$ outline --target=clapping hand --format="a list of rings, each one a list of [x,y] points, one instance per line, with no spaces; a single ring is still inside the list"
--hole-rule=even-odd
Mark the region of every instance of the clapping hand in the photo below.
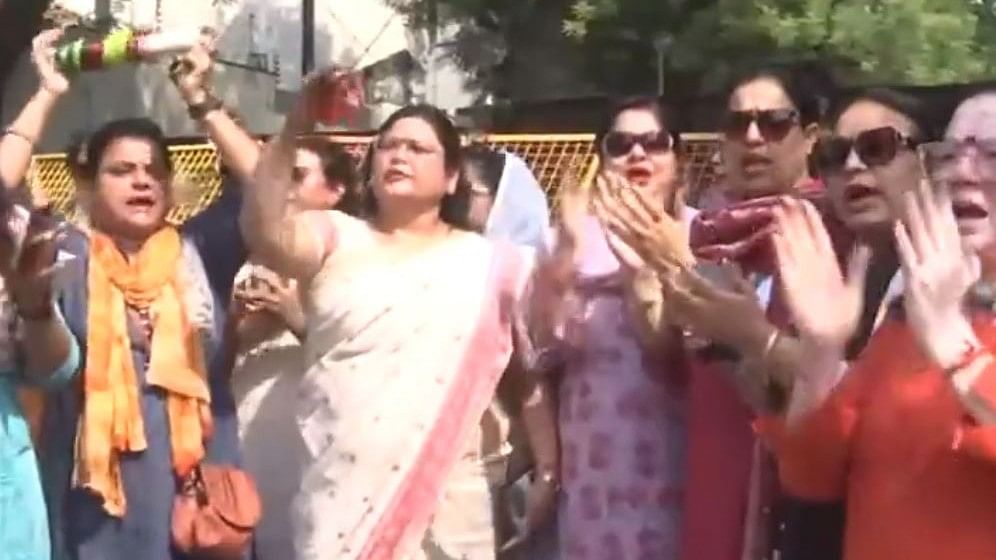
[[[905,282],[905,295],[904,302],[907,321],[924,351],[938,365],[948,369],[958,364],[966,352],[979,345],[963,308],[964,296],[979,277],[978,257],[964,249],[953,212],[950,191],[946,184],[938,184],[934,190],[927,180],[922,180],[917,189],[903,193],[903,219],[895,224],[894,232]]]
[[[57,247],[61,232],[61,226],[47,207],[32,212],[28,218],[23,240],[19,243],[15,234],[7,229],[0,237],[0,274],[4,279],[7,290],[20,312],[30,315],[41,314],[52,303],[52,282],[56,267]]]
[[[606,230],[610,247],[621,262],[630,268],[637,270],[648,264],[661,274],[668,274],[689,268],[695,262],[688,245],[688,237],[683,224],[665,211],[664,201],[651,201],[642,190],[631,185],[622,177],[613,173],[604,173],[597,179],[594,201],[595,211]]]
[[[862,311],[865,281],[872,251],[866,246],[859,246],[850,257],[846,277],[842,271],[828,233],[821,217],[811,202],[785,197],[775,209],[775,231],[772,237],[779,273],[779,285],[795,326],[803,339],[829,351],[843,353],[846,345],[856,330]]]

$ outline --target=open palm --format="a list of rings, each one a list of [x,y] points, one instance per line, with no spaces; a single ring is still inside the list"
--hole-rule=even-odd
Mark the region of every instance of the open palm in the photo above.
[[[610,245],[618,258],[627,263],[648,264],[661,274],[669,274],[689,268],[694,262],[689,246],[684,224],[664,210],[663,203],[651,200],[639,189],[628,183],[624,178],[612,173],[605,173],[597,179],[594,201],[594,210],[608,232]]]
[[[865,280],[870,257],[869,249],[861,245],[850,258],[846,278],[842,272],[828,234],[821,218],[813,205],[807,201],[786,198],[775,211],[776,231],[773,236],[782,293],[792,316],[793,322],[802,337],[825,348],[842,349],[856,330],[861,315]]]
[[[975,339],[963,309],[963,303],[966,293],[979,277],[978,258],[964,249],[953,212],[950,194],[946,185],[938,185],[936,194],[924,180],[917,190],[904,193],[903,221],[895,225],[896,243],[905,280],[905,295],[904,302],[907,320],[922,348],[935,362],[944,367],[957,363],[965,349],[967,340]]]

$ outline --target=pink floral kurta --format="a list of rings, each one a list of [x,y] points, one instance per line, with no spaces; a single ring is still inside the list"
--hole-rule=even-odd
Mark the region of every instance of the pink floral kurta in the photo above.
[[[684,386],[679,364],[656,364],[646,360],[625,302],[619,264],[608,247],[598,221],[592,218],[586,226],[584,252],[575,289],[575,313],[565,326],[564,337],[567,349],[565,374],[560,387],[560,433],[562,441],[562,498],[559,514],[561,557],[565,560],[669,560],[678,559],[682,516],[686,438]]]

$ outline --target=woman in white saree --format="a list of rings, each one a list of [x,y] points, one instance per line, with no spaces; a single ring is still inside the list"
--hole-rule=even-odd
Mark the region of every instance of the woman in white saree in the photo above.
[[[307,452],[303,482],[294,507],[296,557],[303,560],[393,560],[403,558],[494,558],[494,546],[488,502],[467,509],[466,496],[485,496],[486,477],[478,462],[479,423],[513,351],[512,327],[533,266],[516,251],[503,249],[462,228],[469,193],[459,177],[460,138],[444,113],[430,106],[407,107],[392,115],[379,131],[370,161],[369,221],[359,220],[335,211],[315,211],[292,215],[285,213],[286,188],[291,182],[294,134],[307,128],[315,87],[307,85],[302,104],[264,154],[243,207],[242,226],[251,250],[266,266],[300,283],[308,320],[305,359],[308,368],[301,385],[297,417]]]

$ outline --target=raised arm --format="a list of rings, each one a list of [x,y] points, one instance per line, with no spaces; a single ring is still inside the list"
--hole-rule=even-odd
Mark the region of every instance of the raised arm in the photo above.
[[[804,416],[821,404],[833,389],[843,371],[847,345],[857,329],[863,308],[864,290],[871,253],[867,246],[859,246],[850,258],[846,275],[842,271],[820,215],[810,202],[788,199],[776,211],[777,230],[772,237],[777,260],[781,289],[793,322],[800,334],[795,362],[789,365],[795,372],[787,414],[790,421]]]
[[[954,389],[974,424],[990,427],[996,426],[995,371],[993,354],[977,336],[964,310],[965,297],[978,277],[978,258],[967,252],[959,234],[947,185],[930,186],[923,180],[917,190],[904,193],[902,222],[895,225],[895,237],[905,282],[904,304],[907,320],[925,354],[948,373]],[[996,452],[996,437],[991,436],[993,448]]]
[[[39,34],[33,41],[31,57],[39,80],[39,87],[23,108],[17,118],[5,129],[0,137],[0,183],[10,189],[15,189],[23,182],[29,169],[35,145],[39,140],[50,115],[58,100],[69,88],[69,82],[56,68],[54,63],[55,43],[62,35],[61,30],[48,30]]]
[[[538,252],[538,261],[531,300],[533,322],[531,326],[535,342],[541,347],[550,346],[558,336],[557,332],[565,317],[568,296],[574,284],[577,257],[580,253],[584,227],[589,205],[589,194],[576,172],[565,176],[559,195],[559,216],[550,249]]]
[[[337,241],[336,213],[312,211],[293,214],[288,204],[293,183],[292,179],[296,148],[295,142],[297,135],[312,129],[314,122],[312,115],[319,93],[320,76],[311,76],[305,80],[304,87],[296,105],[287,118],[284,127],[265,147],[251,179],[246,185],[245,198],[241,209],[240,224],[243,235],[250,252],[258,262],[282,276],[297,280],[309,280],[320,268],[324,260],[332,251]]]
[[[7,236],[0,252],[0,259],[7,264],[1,270],[9,296],[13,302],[23,327],[21,345],[25,377],[29,380],[41,384],[64,382],[76,371],[79,359],[79,348],[56,307],[52,284],[53,266],[56,260],[57,249],[55,220],[46,213],[35,211],[29,219],[22,247],[14,263],[10,257],[14,254],[13,236]]]
[[[170,69],[170,76],[187,106],[191,117],[197,121],[217,147],[222,161],[227,165],[239,180],[239,184],[244,184],[250,180],[259,158],[260,148],[258,143],[224,108],[220,100],[216,98],[212,91],[211,85],[215,48],[215,37],[213,31],[206,29],[198,42],[185,55],[174,62]]]

